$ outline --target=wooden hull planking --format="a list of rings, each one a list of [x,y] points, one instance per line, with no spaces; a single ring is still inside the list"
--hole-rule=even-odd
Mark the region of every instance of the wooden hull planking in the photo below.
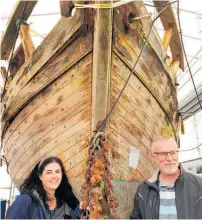
[[[68,176],[75,185],[75,189],[79,190],[85,174],[89,142],[98,119],[103,119],[110,110],[121,91],[138,57],[151,21],[150,17],[136,22],[128,22],[129,15],[141,16],[147,13],[143,3],[135,1],[135,2],[123,5],[113,11],[107,8],[107,18],[113,17],[113,23],[107,22],[109,35],[101,41],[100,34],[104,29],[101,23],[100,29],[93,28],[93,22],[88,23],[92,15],[92,8],[86,14],[86,9],[78,10],[74,17],[68,18],[63,17],[32,55],[27,62],[22,65],[10,83],[3,99],[4,106],[3,113],[3,120],[9,124],[3,135],[3,150],[7,163],[9,173],[15,184],[19,185],[29,174],[34,165],[46,155],[55,155],[62,159]],[[176,71],[165,62],[166,52],[154,27],[147,44],[123,94],[110,117],[105,131],[111,145],[110,154],[111,169],[117,194],[119,199],[126,201],[120,208],[121,217],[127,217],[132,205],[133,192],[136,188],[137,183],[152,176],[155,166],[152,161],[150,145],[154,136],[164,134],[177,138],[178,132],[178,106],[175,82],[176,78]],[[136,169],[129,167],[130,146],[135,146],[140,152],[138,165]],[[95,24],[103,21],[103,13],[95,18]]]

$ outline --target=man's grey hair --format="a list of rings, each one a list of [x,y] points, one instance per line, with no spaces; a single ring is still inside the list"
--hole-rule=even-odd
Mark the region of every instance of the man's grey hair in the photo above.
[[[155,138],[154,136],[151,146],[152,154],[154,151],[156,142],[162,140],[171,140],[175,143],[176,143],[177,146],[177,143],[176,142],[173,138],[169,136],[156,136]]]

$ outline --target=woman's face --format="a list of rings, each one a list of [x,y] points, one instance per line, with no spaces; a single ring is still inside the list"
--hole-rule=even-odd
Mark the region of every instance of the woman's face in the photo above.
[[[40,177],[43,186],[46,191],[49,190],[56,190],[60,184],[62,180],[62,171],[60,165],[58,163],[52,162],[54,163],[48,163],[50,164],[46,165]]]

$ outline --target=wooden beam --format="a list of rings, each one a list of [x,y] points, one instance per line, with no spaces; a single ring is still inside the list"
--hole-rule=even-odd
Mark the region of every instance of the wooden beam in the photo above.
[[[19,70],[24,63],[25,61],[25,56],[22,44],[21,43],[14,53],[12,57],[10,68],[10,74],[11,78],[14,78],[15,75]]]
[[[0,67],[1,76],[4,82],[5,82],[6,74],[6,68],[4,67]]]
[[[172,28],[173,32],[173,34],[170,43],[170,47],[172,54],[172,58],[175,62],[175,60],[179,60],[180,62],[180,67],[183,71],[184,69],[184,56],[181,40],[177,23],[173,10],[171,5],[167,7],[160,16],[161,21],[163,26],[165,30]],[[156,1],[154,0],[154,5],[157,6],[171,2],[169,1]],[[159,12],[165,7],[156,7],[157,11]]]
[[[170,43],[173,32],[171,27],[170,29],[168,29],[164,31],[164,35],[162,39],[162,43],[165,49],[166,52],[168,48]]]
[[[26,62],[28,62],[28,60],[33,53],[35,49],[34,44],[33,44],[29,30],[29,25],[27,24],[21,23],[20,28],[20,37],[24,51],[25,59]]]
[[[179,60],[175,60],[177,61],[172,61],[171,66],[171,68],[175,71],[173,72],[177,73],[179,66],[180,63]]]
[[[18,19],[21,17],[25,4],[26,3],[27,4],[23,15],[23,20],[27,20],[32,12],[37,2],[37,0],[33,0],[35,1],[19,1],[17,2],[9,19],[7,27],[5,32],[2,37],[1,42],[1,59],[5,60],[9,59],[10,54],[14,43],[17,30],[16,21]]]
[[[180,62],[179,60],[175,60],[177,61],[172,61],[170,66],[173,71],[172,70],[173,75],[172,78],[173,78],[176,84],[177,80],[177,72],[179,68]]]
[[[94,25],[94,34],[93,57],[93,74],[92,97],[92,126],[91,130],[92,134],[96,127],[98,121],[103,120],[107,113],[108,107],[109,85],[110,79],[111,61],[112,39],[112,18],[113,20],[112,13],[113,13],[112,9],[97,9],[96,11]],[[98,3],[102,3],[99,0]]]
[[[74,5],[72,1],[65,0],[67,1],[63,0],[60,0],[60,6],[61,16],[67,17],[71,17],[71,13]]]

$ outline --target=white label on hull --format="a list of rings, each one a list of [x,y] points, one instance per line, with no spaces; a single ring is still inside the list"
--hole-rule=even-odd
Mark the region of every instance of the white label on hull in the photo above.
[[[137,147],[132,146],[130,147],[129,160],[129,167],[134,168],[136,168],[138,164],[139,158],[139,151],[140,153],[139,149],[135,148]]]

